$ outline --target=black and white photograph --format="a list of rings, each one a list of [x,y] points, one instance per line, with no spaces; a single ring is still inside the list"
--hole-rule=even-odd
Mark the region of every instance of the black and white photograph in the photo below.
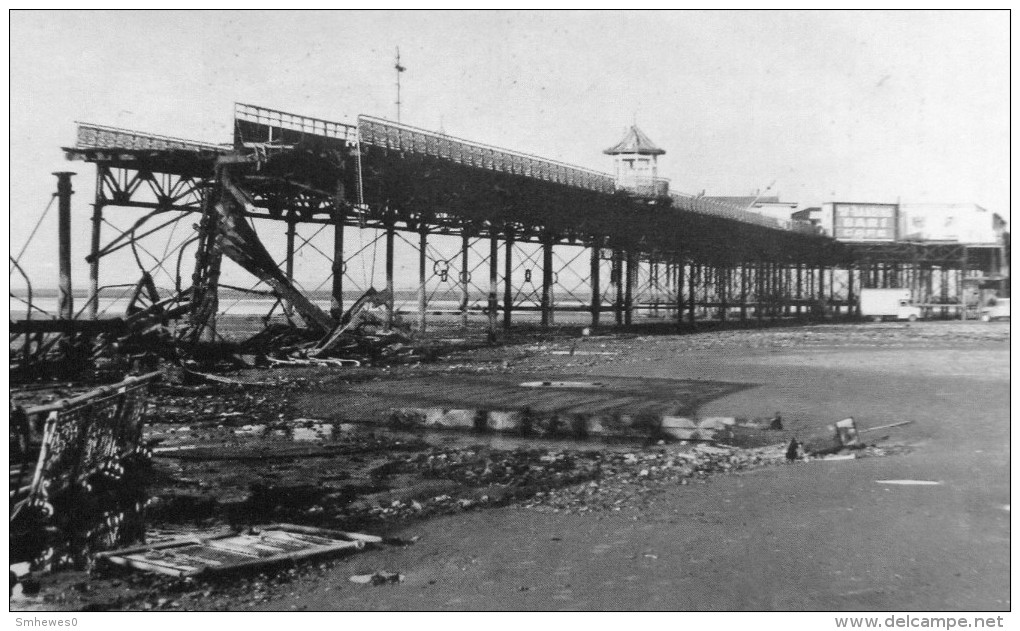
[[[151,612],[156,625],[415,625],[417,612],[489,612],[428,619],[448,625],[634,624],[632,619],[562,618],[550,612],[659,612],[655,624],[754,628],[1006,628],[1011,621],[1010,194],[1010,10],[19,10],[9,15],[9,625],[133,629],[145,621],[113,612]],[[493,612],[545,612],[540,619],[493,616]]]

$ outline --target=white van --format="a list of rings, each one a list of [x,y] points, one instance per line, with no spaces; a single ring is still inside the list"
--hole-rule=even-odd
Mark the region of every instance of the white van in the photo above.
[[[875,321],[880,321],[885,318],[893,318],[901,320],[915,321],[922,317],[921,309],[913,304],[910,290],[904,289],[862,289],[860,296],[860,311],[862,316],[870,318]]]

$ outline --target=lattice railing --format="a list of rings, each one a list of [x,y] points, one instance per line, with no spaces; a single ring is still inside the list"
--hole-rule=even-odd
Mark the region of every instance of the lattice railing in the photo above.
[[[784,221],[749,211],[740,206],[703,197],[681,193],[672,193],[673,207],[683,211],[715,216],[771,228],[789,230],[794,228],[790,221]]]
[[[80,149],[114,149],[137,150],[182,150],[199,152],[204,151],[225,152],[231,150],[220,145],[165,136],[88,123],[78,122],[75,148]]]
[[[430,156],[478,168],[524,176],[606,193],[615,192],[615,182],[612,176],[595,171],[522,153],[470,141],[373,117],[363,115],[358,117],[358,129],[362,143],[388,149]]]
[[[342,123],[295,114],[248,104],[235,103],[235,120],[242,120],[267,126],[294,131],[306,134],[344,140],[353,145],[357,143],[358,137],[358,129],[354,126]]]

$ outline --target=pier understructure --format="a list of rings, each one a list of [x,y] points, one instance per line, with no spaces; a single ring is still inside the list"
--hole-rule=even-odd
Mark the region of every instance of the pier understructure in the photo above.
[[[1003,264],[1001,250],[954,244],[847,244],[816,233],[811,226],[779,221],[726,203],[651,188],[648,195],[619,189],[610,175],[368,116],[348,125],[239,103],[235,108],[233,142],[221,146],[82,123],[66,156],[95,165],[95,198],[92,208],[88,299],[75,311],[69,285],[61,281],[60,318],[66,325],[12,323],[12,336],[22,332],[30,342],[41,331],[100,329],[108,314],[100,307],[114,295],[129,298],[122,319],[180,320],[193,340],[215,340],[217,315],[229,309],[220,298],[223,288],[276,299],[272,310],[323,334],[341,326],[352,295],[377,291],[388,326],[400,319],[422,333],[432,326],[485,326],[494,334],[515,324],[577,323],[593,327],[660,321],[688,325],[707,320],[763,322],[784,318],[853,315],[861,288],[909,286],[934,315],[952,315],[952,303],[964,302],[964,279]],[[125,260],[138,267],[138,283],[113,285],[102,283],[103,265],[123,265]],[[254,276],[251,287],[224,286],[219,279],[226,260]],[[319,286],[305,287],[294,278],[297,262],[321,270]],[[314,297],[326,290],[331,298],[327,307]],[[270,252],[266,244],[283,244],[283,251]]]

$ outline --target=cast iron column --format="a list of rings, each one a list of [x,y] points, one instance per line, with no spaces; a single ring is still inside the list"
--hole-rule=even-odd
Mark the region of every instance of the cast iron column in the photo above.
[[[100,265],[99,256],[104,200],[102,174],[106,168],[97,165],[95,200],[91,222],[91,237],[89,281],[88,315],[90,319],[94,320],[98,319],[99,296],[99,269]]]
[[[634,281],[636,273],[635,266],[635,256],[631,251],[627,251],[625,257],[626,266],[625,285],[625,299],[624,297],[625,307],[624,316],[626,325],[631,325],[633,321],[633,299]]]
[[[553,322],[553,317],[552,312],[553,306],[552,302],[553,268],[553,237],[550,235],[543,235],[542,240],[542,251],[543,255],[542,276],[541,313],[541,325],[548,328]]]
[[[509,226],[506,230],[505,253],[504,297],[503,314],[503,322],[504,328],[509,329],[511,325],[513,301],[512,274],[512,267],[513,233]]]
[[[287,214],[286,245],[285,274],[288,281],[293,283],[294,260],[296,225],[296,218],[292,210]],[[284,309],[288,316],[291,316],[293,312],[289,302],[284,302]]]
[[[427,276],[427,228],[423,219],[419,229],[419,278],[418,301],[418,329],[420,333],[424,334],[426,330],[427,288],[426,286]]]
[[[593,236],[591,246],[590,272],[591,296],[590,304],[591,312],[591,326],[593,329],[599,326],[600,313],[601,309],[601,285],[600,280],[601,258],[601,239],[597,236]]]
[[[331,305],[331,316],[339,323],[343,315],[344,310],[343,287],[343,277],[345,264],[344,257],[344,213],[338,201],[333,211],[334,233],[332,270]]]
[[[498,235],[494,226],[490,226],[489,279],[488,308],[489,331],[492,336],[496,335],[498,325]]]
[[[468,232],[462,231],[462,238],[461,261],[460,281],[461,285],[461,319],[462,327],[466,329],[469,325],[468,311],[469,303],[469,283],[470,279],[469,260],[470,236]]]
[[[72,172],[54,172],[58,179],[57,187],[58,205],[58,246],[59,290],[58,315],[60,319],[68,320],[73,319],[74,315],[71,274],[71,197],[73,193],[71,182],[71,177],[76,174]]]
[[[392,216],[388,216],[386,224],[385,241],[385,290],[387,294],[386,299],[385,328],[388,332],[394,324],[395,316],[394,275],[394,241],[395,233],[394,224]]]

